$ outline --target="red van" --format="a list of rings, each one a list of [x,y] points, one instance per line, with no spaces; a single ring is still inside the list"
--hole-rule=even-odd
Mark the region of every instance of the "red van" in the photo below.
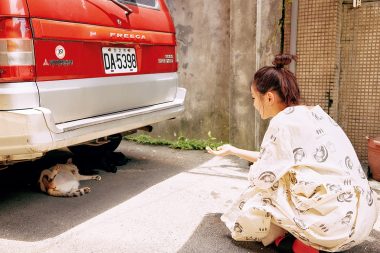
[[[175,29],[166,4],[163,0],[0,0],[0,165],[12,164],[18,161],[34,159],[40,157],[47,151],[100,139],[110,135],[121,134],[161,121],[177,117],[184,109],[185,89],[178,87]]]

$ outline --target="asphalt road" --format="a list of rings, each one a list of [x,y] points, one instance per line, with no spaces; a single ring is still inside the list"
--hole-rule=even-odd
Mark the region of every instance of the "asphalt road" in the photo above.
[[[118,167],[116,174],[100,170],[96,171],[103,177],[101,181],[82,181],[80,185],[92,187],[89,194],[75,198],[63,198],[51,197],[39,191],[36,183],[40,171],[51,163],[65,161],[68,153],[56,152],[51,154],[45,162],[23,164],[0,172],[0,253],[37,253],[114,252],[112,253],[156,252],[276,252],[273,247],[264,248],[260,243],[237,243],[232,241],[227,230],[219,217],[247,185],[246,177],[248,170],[247,162],[238,159],[214,157],[202,151],[185,151],[175,150],[164,147],[141,145],[123,141],[118,150],[126,155],[129,161],[126,165]],[[365,243],[347,252],[380,252],[380,223]]]

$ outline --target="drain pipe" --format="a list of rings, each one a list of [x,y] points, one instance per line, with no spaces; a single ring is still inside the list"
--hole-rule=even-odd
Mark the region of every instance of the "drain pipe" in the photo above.
[[[297,51],[297,40],[298,12],[298,0],[293,0],[292,3],[291,18],[291,22],[290,41],[290,54],[295,55],[296,55]],[[296,72],[296,64],[293,60],[289,66],[289,70],[294,73]]]

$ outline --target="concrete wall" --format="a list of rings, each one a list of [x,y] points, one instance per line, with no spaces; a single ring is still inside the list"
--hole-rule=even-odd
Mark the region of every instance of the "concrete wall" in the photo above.
[[[168,138],[182,135],[192,138],[206,138],[209,131],[218,139],[229,140],[229,81],[230,73],[229,54],[230,42],[229,29],[230,25],[229,12],[229,1],[179,0],[168,0],[167,3],[171,11],[175,23],[178,44],[177,55],[179,63],[180,86],[187,88],[186,110],[183,116],[170,122],[165,122],[162,124],[158,124],[154,133]]]
[[[231,143],[243,148],[257,149],[267,125],[260,120],[253,108],[249,88],[250,81],[255,71],[260,67],[271,63],[273,56],[279,52],[279,31],[278,22],[281,17],[282,0],[223,0],[215,1],[193,0],[167,0],[176,28],[178,44],[177,55],[179,62],[180,85],[188,90],[185,113],[177,119],[154,125],[153,135],[172,139],[181,135],[191,138],[207,138],[209,130],[213,136],[220,140]]]
[[[254,109],[250,92],[250,83],[256,68],[256,30],[257,0],[250,1],[242,0],[234,0],[230,2],[231,11],[230,12],[231,34],[230,38],[231,42],[230,51],[230,66],[231,70],[230,81],[230,94],[231,98],[230,107],[230,119],[229,117],[230,131],[229,142],[242,148],[252,149],[256,149],[255,137],[256,113]]]

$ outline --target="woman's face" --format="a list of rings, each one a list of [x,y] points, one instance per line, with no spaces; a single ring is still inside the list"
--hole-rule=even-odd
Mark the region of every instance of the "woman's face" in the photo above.
[[[253,104],[256,110],[259,112],[262,119],[267,119],[274,116],[286,107],[280,100],[276,92],[269,91],[264,94],[262,94],[258,92],[255,85],[251,85],[251,95],[253,100]]]
[[[266,119],[268,117],[265,117],[264,101],[263,97],[265,97],[260,93],[258,92],[255,86],[256,85],[251,85],[251,94],[253,102],[254,108],[259,112],[262,119]]]

